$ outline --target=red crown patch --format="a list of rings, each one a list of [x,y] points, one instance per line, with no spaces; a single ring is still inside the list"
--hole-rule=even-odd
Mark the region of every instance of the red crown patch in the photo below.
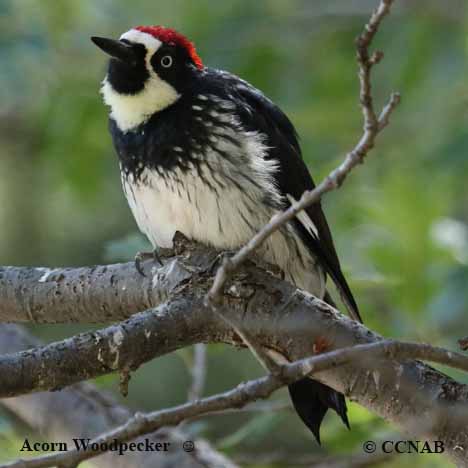
[[[198,69],[202,69],[203,65],[202,61],[196,51],[194,44],[183,35],[179,33],[175,30],[170,28],[166,28],[162,26],[139,26],[134,29],[149,34],[164,43],[179,46],[184,48]]]

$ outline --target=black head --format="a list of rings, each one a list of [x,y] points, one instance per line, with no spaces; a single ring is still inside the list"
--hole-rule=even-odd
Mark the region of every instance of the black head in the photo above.
[[[127,32],[118,40],[96,37],[91,38],[94,43],[111,57],[106,78],[103,84],[102,92],[106,103],[111,107],[111,114],[123,131],[139,124],[150,116],[174,103],[190,87],[192,82],[203,67],[202,63],[192,43],[174,30],[159,26],[147,27],[140,26]]]

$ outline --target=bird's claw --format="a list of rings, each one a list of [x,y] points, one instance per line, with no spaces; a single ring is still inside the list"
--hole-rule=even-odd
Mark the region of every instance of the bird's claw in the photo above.
[[[216,255],[216,256],[209,266],[208,271],[210,275],[214,275],[216,269],[217,269],[218,265],[222,264],[225,258],[229,258],[235,255],[238,252],[235,250],[228,250],[220,253]]]
[[[163,264],[160,258],[156,249],[151,252],[138,252],[135,256],[134,262],[136,270],[143,276],[146,277],[146,275],[142,267],[141,263],[146,260],[151,259],[153,260],[161,266],[163,266]]]

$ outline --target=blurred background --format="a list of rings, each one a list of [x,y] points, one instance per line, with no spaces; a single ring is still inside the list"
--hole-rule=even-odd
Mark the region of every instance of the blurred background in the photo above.
[[[335,167],[360,136],[362,123],[358,102],[354,41],[378,0],[226,0],[218,3],[212,0],[99,0],[0,0],[0,263],[4,265],[77,266],[132,259],[136,250],[144,246],[121,191],[117,163],[107,130],[107,113],[98,91],[105,72],[105,56],[88,40],[91,35],[115,37],[138,24],[161,24],[177,28],[194,41],[206,65],[230,70],[260,88],[286,111],[300,134],[304,155],[316,181]],[[392,90],[400,90],[403,100],[368,161],[354,172],[341,189],[325,196],[324,204],[342,262],[367,326],[386,336],[428,342],[457,350],[457,339],[468,334],[466,309],[468,302],[468,118],[467,41],[468,7],[464,0],[400,0],[379,32],[375,46],[383,49],[386,57],[373,74],[376,102],[382,106]],[[320,455],[361,453],[364,440],[394,437],[397,429],[350,402],[351,432],[344,429],[334,415],[329,415],[321,432],[325,445],[319,448],[287,405],[287,394],[279,391],[269,403],[280,408],[202,418],[186,426],[187,430],[206,438],[242,465],[290,467]],[[187,349],[149,363],[134,374],[125,404],[150,411],[185,401],[189,387],[192,350]],[[250,355],[224,346],[209,346],[205,395],[221,391],[262,373]],[[0,460],[15,457],[25,430],[9,414],[0,413]],[[447,466],[447,460],[431,454],[424,456],[399,456],[386,466]],[[45,340],[56,340],[91,327],[66,326],[34,326],[34,332]],[[118,377],[108,375],[96,383],[118,394]],[[448,370],[453,376],[468,383],[467,377]]]

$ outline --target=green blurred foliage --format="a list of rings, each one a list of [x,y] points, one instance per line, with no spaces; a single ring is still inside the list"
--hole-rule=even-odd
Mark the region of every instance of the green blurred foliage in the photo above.
[[[288,113],[301,137],[304,155],[316,181],[332,169],[359,138],[362,124],[358,104],[358,88],[353,41],[377,1],[236,0],[110,1],[0,0],[0,252],[1,264],[78,265],[130,259],[146,241],[138,233],[121,191],[116,161],[107,131],[107,112],[99,97],[99,84],[106,70],[103,55],[89,42],[90,35],[117,36],[135,24],[158,23],[173,26],[193,38],[206,64],[235,72],[264,91]],[[391,89],[402,92],[403,101],[368,161],[353,174],[342,189],[327,196],[324,203],[344,267],[368,325],[386,336],[426,341],[456,349],[456,339],[467,332],[468,276],[468,157],[467,9],[464,1],[398,1],[393,15],[386,20],[375,44],[385,51],[385,59],[375,72],[374,85],[377,105],[383,105]],[[360,452],[363,441],[394,435],[396,430],[355,404],[349,404],[353,431],[345,431],[335,416],[328,417],[323,431],[324,447],[318,448],[293,412],[230,414],[210,417],[188,424],[187,429],[209,438],[232,457],[282,452],[290,462],[273,466],[291,466],[294,455]],[[184,355],[177,353],[149,363],[133,375],[127,404],[149,410],[179,403],[185,400],[190,381]],[[248,353],[214,345],[209,349],[207,394],[220,391],[262,373]],[[13,430],[11,415],[0,415],[0,460],[14,456],[25,430]],[[387,466],[446,466],[446,461],[434,455],[402,457]],[[34,327],[45,340],[56,339],[90,327]],[[99,378],[97,384],[117,392],[117,376]],[[286,399],[285,391],[273,398]]]

